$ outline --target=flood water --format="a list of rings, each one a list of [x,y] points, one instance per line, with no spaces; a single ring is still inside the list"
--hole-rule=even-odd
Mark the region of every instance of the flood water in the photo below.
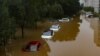
[[[55,32],[55,34],[52,39],[48,40],[47,39],[45,40],[41,38],[42,31],[43,32],[46,28],[50,27],[52,23],[48,23],[48,24],[47,26],[45,22],[41,27],[38,28],[40,29],[34,30],[28,30],[24,31],[26,32],[25,34],[27,35],[24,35],[28,37],[22,40],[18,41],[17,41],[13,44],[10,46],[9,45],[10,51],[9,51],[11,54],[11,56],[100,56],[100,22],[98,18],[87,18],[83,15],[81,15],[80,18],[75,18],[72,20],[66,23],[60,23],[60,27],[61,27],[59,31],[57,32]],[[37,40],[41,41],[42,45],[39,50],[40,51],[34,52],[23,52],[21,49],[23,45],[32,40]]]

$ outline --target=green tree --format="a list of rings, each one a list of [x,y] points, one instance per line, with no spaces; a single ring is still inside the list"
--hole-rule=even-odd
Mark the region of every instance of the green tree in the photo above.
[[[27,22],[26,17],[26,15],[24,3],[23,1],[25,0],[16,0],[18,1],[14,1],[13,4],[11,0],[9,3],[10,3],[9,6],[10,16],[15,18],[17,26],[19,26],[21,28],[22,32],[22,39],[24,36],[24,31],[25,23]]]
[[[52,4],[54,5],[49,6],[48,11],[49,9],[49,17],[51,17],[55,19],[57,19],[58,17],[58,19],[63,17],[64,13],[64,12],[61,5],[57,3]]]
[[[63,17],[64,16],[71,16],[77,13],[80,9],[80,5],[78,1],[79,0],[10,0],[9,10],[10,12],[10,16],[15,18],[16,20],[16,24],[20,26],[22,30],[22,37],[24,37],[24,28],[27,26],[35,26],[36,27],[38,21],[42,21],[49,18],[58,19]]]
[[[77,11],[78,13],[80,9],[80,5],[79,0],[59,0],[60,5],[61,4],[64,11],[64,15],[71,16],[77,13]]]
[[[9,15],[8,7],[8,3],[7,2],[9,1],[5,0],[1,0],[3,1],[0,1],[1,5],[0,3],[0,13],[1,11],[0,16],[0,42],[1,44],[6,45],[6,44],[8,41],[8,39],[12,37],[15,33],[15,22],[14,24],[15,21],[13,17],[12,19]]]
[[[92,7],[83,7],[83,10],[87,12],[94,12],[94,8]]]
[[[4,48],[5,53],[5,56],[7,56],[7,50],[6,46],[9,42],[9,39],[13,38],[15,33],[15,22],[14,18],[9,16],[8,4],[9,6],[8,0],[0,0],[0,48],[1,46],[3,50]]]

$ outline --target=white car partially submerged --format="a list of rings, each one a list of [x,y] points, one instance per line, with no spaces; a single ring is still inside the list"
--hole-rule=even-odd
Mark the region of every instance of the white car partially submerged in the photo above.
[[[50,28],[50,30],[54,30],[52,31],[57,32],[60,28],[59,24],[54,24],[56,25],[52,25]]]
[[[93,16],[92,12],[87,12],[86,15],[86,17],[92,17]]]
[[[70,21],[69,18],[63,18],[58,21],[60,22],[69,22]]]
[[[48,30],[44,31],[41,37],[47,39],[51,39],[53,37],[54,33],[52,30]]]

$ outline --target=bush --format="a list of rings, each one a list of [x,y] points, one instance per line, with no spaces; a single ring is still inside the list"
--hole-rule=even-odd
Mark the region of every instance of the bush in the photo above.
[[[83,10],[87,12],[94,12],[94,8],[92,7],[84,7]]]

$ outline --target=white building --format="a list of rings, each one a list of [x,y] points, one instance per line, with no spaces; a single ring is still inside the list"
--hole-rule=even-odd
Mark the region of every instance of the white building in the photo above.
[[[89,6],[94,8],[94,11],[98,13],[99,11],[99,6],[100,8],[99,4],[100,6],[100,0],[82,0],[83,3],[85,7],[88,7]]]

